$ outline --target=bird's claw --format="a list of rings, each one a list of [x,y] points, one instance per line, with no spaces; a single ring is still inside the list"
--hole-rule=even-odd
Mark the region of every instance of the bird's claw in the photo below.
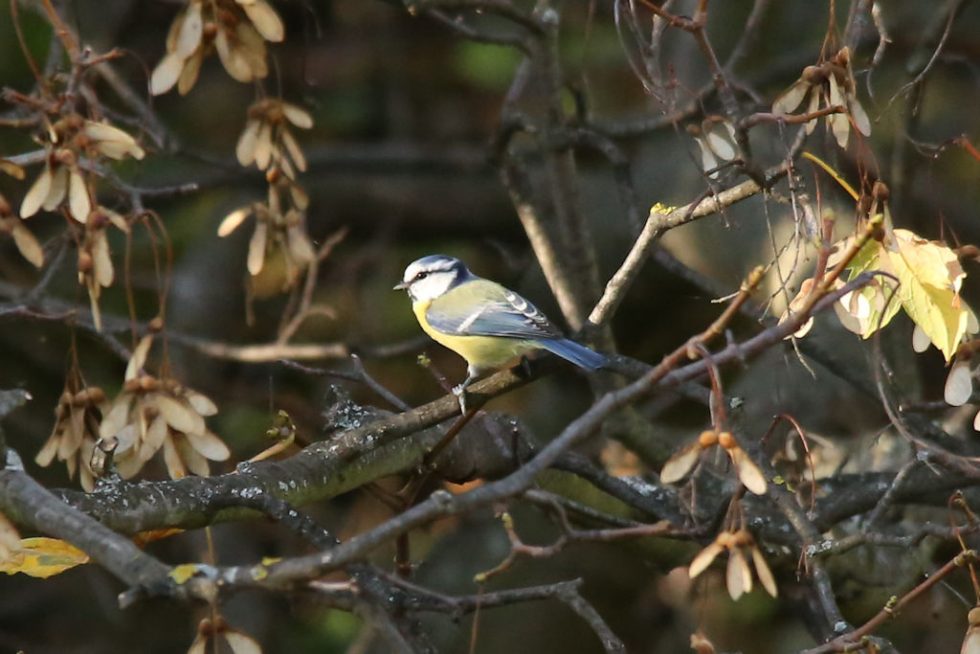
[[[452,393],[457,397],[461,413],[465,414],[467,413],[466,398],[466,388],[465,384],[460,384],[452,388]]]

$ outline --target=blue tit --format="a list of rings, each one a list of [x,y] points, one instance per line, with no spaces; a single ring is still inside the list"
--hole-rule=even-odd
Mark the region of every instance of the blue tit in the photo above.
[[[513,359],[535,350],[546,350],[582,368],[593,371],[604,367],[609,362],[605,356],[564,337],[539,310],[518,294],[494,282],[479,277],[470,272],[461,260],[445,255],[431,255],[416,260],[406,268],[402,282],[395,286],[394,290],[406,290],[413,303],[413,310],[422,329],[434,340],[463,357],[468,363],[468,377],[452,391],[461,398],[461,406],[465,412],[463,400],[466,387],[481,376],[500,368]]]

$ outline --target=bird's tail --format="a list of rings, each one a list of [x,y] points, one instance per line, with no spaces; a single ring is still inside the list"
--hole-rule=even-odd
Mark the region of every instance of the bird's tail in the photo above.
[[[594,371],[607,366],[608,360],[606,356],[578,343],[568,339],[549,339],[539,341],[538,345],[544,349],[582,368]]]

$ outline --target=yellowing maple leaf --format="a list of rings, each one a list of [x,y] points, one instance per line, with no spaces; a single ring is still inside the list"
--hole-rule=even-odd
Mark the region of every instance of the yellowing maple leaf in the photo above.
[[[0,562],[0,571],[10,575],[20,573],[39,578],[47,578],[61,573],[74,567],[88,562],[89,558],[87,554],[67,542],[57,539],[42,537],[21,539],[19,551],[8,559]]]
[[[965,274],[954,252],[943,244],[922,239],[909,230],[894,229],[892,238],[886,248],[890,267],[900,282],[898,294],[905,311],[944,355],[947,361],[952,358],[967,329],[969,310],[959,297],[959,291]]]
[[[861,288],[846,294],[834,305],[835,312],[844,327],[866,339],[889,323],[901,307],[898,296],[894,292],[895,282],[887,277],[878,275]],[[880,270],[889,271],[887,251],[879,241],[871,239],[863,245],[848,266],[844,281],[850,282],[865,272]],[[829,259],[828,264],[833,267],[839,254],[849,250],[854,237],[850,237],[837,244],[836,254]]]

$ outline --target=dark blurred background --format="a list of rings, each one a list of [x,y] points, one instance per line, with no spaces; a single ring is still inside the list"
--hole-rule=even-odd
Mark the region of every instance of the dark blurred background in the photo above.
[[[560,322],[558,310],[490,157],[502,102],[522,57],[509,48],[466,41],[431,19],[411,16],[398,2],[351,0],[275,4],[287,27],[286,42],[270,46],[273,67],[264,91],[310,109],[316,125],[298,136],[311,164],[299,180],[312,194],[307,228],[316,243],[344,227],[350,231],[322,266],[315,301],[334,313],[306,321],[294,341],[343,342],[364,349],[410,340],[420,333],[405,296],[390,291],[408,262],[437,251],[463,258],[475,272],[515,288]],[[881,2],[881,13],[891,41],[873,74],[866,70],[878,41],[869,31],[854,58],[860,98],[874,122],[871,139],[849,155],[836,151],[820,126],[808,147],[851,176],[859,158],[892,185],[895,224],[954,244],[978,242],[979,163],[961,148],[933,149],[957,136],[980,139],[980,8],[966,2],[922,90],[912,98],[900,90],[931,55],[936,41],[920,42],[925,29],[946,18],[938,3]],[[248,228],[219,240],[215,228],[228,211],[264,196],[262,175],[238,167],[233,152],[256,89],[233,81],[211,56],[191,93],[152,98],[153,108],[176,139],[173,148],[118,167],[125,179],[144,188],[198,181],[198,193],[147,200],[167,228],[174,250],[168,329],[234,344],[273,339],[285,299],[277,295],[255,299],[255,325],[247,325],[244,287]],[[790,651],[811,643],[789,604],[757,592],[735,604],[727,600],[719,579],[700,580],[694,598],[684,570],[668,571],[637,546],[577,545],[549,560],[521,560],[490,589],[584,577],[584,593],[634,652],[679,652],[700,624],[723,649],[764,653]],[[185,651],[193,637],[198,609],[158,600],[123,612],[115,606],[121,584],[93,565],[48,580],[0,578],[0,652],[52,653]],[[327,382],[270,364],[219,362],[175,343],[169,350],[175,377],[215,399],[221,411],[211,424],[241,461],[265,447],[263,434],[277,408],[287,409],[307,439],[316,439]],[[569,85],[581,90],[594,123],[611,128],[665,112],[646,93],[632,70],[607,2],[560,2],[563,69]],[[774,409],[793,411],[809,429],[846,439],[885,423],[860,392],[813,361],[814,379],[788,349],[770,352],[764,364],[732,374],[730,392],[748,398],[746,424],[766,424]],[[26,387],[34,399],[5,423],[8,443],[30,461],[50,433],[74,335],[64,324],[0,317],[0,388]],[[748,270],[768,261],[793,228],[787,206],[754,198],[725,213],[669,233],[664,243],[678,259],[732,293]],[[714,294],[651,263],[645,268],[612,323],[619,350],[650,363],[708,323],[719,311]],[[223,606],[230,623],[258,638],[268,652],[384,651],[360,648],[361,619],[310,600],[246,592]],[[797,0],[771,3],[734,77],[759,94],[762,110],[818,56],[827,26],[827,3]],[[139,90],[162,55],[165,34],[181,3],[77,0],[57,5],[96,52],[118,46],[127,54],[116,66]],[[450,593],[475,593],[473,575],[496,565],[507,553],[507,539],[491,513],[479,513],[412,536],[419,581]],[[627,157],[643,215],[652,204],[682,205],[696,198],[705,185],[695,144],[684,123],[615,139]],[[599,652],[596,636],[564,605],[549,602],[481,612],[475,652]],[[585,150],[578,156],[580,201],[593,232],[603,280],[615,271],[635,237],[607,160]],[[576,375],[553,375],[494,402],[492,408],[519,414],[543,441],[589,405],[588,385]],[[965,610],[952,593],[939,589],[891,630],[905,652],[953,651],[961,637]],[[220,525],[213,530],[219,561],[228,565],[305,551],[273,524]],[[429,401],[443,392],[415,358],[421,350],[393,357],[367,357],[364,364],[376,378],[410,403]],[[344,538],[390,516],[371,494],[356,492],[305,509]],[[663,50],[684,100],[710,79],[690,37],[671,32]],[[34,83],[13,31],[9,4],[0,5],[0,85],[26,93]],[[78,353],[88,383],[118,390],[124,364],[85,333],[77,333]],[[752,2],[712,2],[709,32],[722,59],[738,41]],[[147,233],[136,230],[132,242],[133,280],[140,319],[154,316],[156,291]],[[436,616],[424,623],[440,652],[467,652],[474,620]],[[707,425],[705,408],[684,404],[659,418],[656,427],[681,442]],[[824,337],[858,377],[868,378],[862,344],[823,319]],[[34,58],[44,62],[52,30],[35,10],[21,3],[21,27]],[[170,562],[202,560],[204,535],[193,532],[150,547]],[[0,239],[0,279],[27,288],[37,277],[7,239]],[[517,508],[514,519],[527,542],[549,542],[556,532],[535,509]],[[936,352],[915,362],[927,399],[939,398],[944,371]],[[49,294],[73,303],[88,303],[67,264],[50,285]],[[753,131],[762,163],[778,163],[783,148],[777,127]],[[462,360],[431,344],[421,347],[453,383],[465,374]],[[0,129],[0,157],[36,148],[18,129]],[[847,206],[840,191],[825,177],[811,190],[829,211]],[[43,213],[29,224],[42,241],[63,229],[61,218]],[[28,470],[50,486],[74,486],[59,466],[41,470],[31,462]],[[103,311],[126,317],[126,297],[118,285],[104,293]],[[17,206],[27,185],[3,178],[0,191]],[[348,386],[356,401],[384,405],[382,400],[358,385]],[[508,29],[503,19],[475,16],[475,24]],[[118,268],[125,243],[116,234],[112,240]],[[895,561],[868,556],[867,569]],[[375,560],[387,565],[393,552],[382,548]],[[754,328],[747,322],[734,325],[740,335]],[[963,294],[977,296],[970,277]],[[908,339],[907,323],[892,328]]]

